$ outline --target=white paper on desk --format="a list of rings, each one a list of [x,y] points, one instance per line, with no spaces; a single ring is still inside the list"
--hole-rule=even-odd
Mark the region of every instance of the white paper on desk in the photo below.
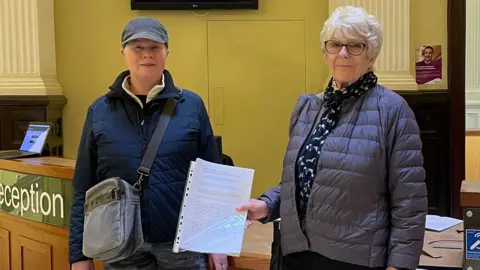
[[[173,248],[173,252],[191,251],[205,253],[225,254],[231,256],[239,256],[241,251],[247,212],[239,212],[234,209],[242,204],[248,203],[250,198],[254,174],[254,170],[212,163],[198,158],[195,162],[191,162],[176,234]]]
[[[435,231],[439,232],[445,230],[463,222],[462,220],[457,219],[453,218],[434,215],[427,215],[426,220],[426,229]]]

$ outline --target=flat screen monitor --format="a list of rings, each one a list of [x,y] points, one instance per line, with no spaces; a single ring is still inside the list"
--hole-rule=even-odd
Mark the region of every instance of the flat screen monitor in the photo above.
[[[131,0],[131,9],[134,10],[204,10],[227,9],[233,9],[258,10],[258,0]]]

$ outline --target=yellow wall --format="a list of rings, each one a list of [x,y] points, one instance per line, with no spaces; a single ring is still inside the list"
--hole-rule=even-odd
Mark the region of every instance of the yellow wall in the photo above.
[[[288,117],[299,93],[321,91],[328,73],[320,50],[319,33],[328,14],[328,0],[260,0],[260,9],[256,11],[212,11],[205,15],[204,10],[194,13],[187,11],[130,11],[129,0],[88,0],[82,1],[54,0],[55,10],[56,51],[58,80],[63,87],[68,103],[64,110],[64,137],[66,157],[75,157],[87,106],[95,99],[108,91],[108,87],[119,72],[125,68],[120,52],[120,33],[125,23],[135,16],[152,16],[162,21],[168,28],[170,35],[170,55],[167,67],[172,72],[177,84],[197,92],[204,100],[214,121],[214,129],[217,134],[224,136],[225,152],[233,157],[236,165],[257,168],[256,177],[252,195],[256,196],[279,181],[281,164],[287,140]],[[446,56],[446,0],[413,0],[411,4],[411,26],[412,61],[416,45],[438,43],[443,45],[443,55]],[[256,79],[251,82],[259,88],[249,88],[238,77],[243,75],[242,67],[253,67],[248,74]],[[267,103],[272,106],[272,111],[277,117],[270,117],[271,122],[260,124],[266,119],[265,112]],[[258,152],[274,151],[272,159],[267,159]],[[288,70],[288,66],[300,67],[303,63],[304,67],[299,70]],[[277,50],[271,40],[282,43]],[[237,29],[242,35],[232,34],[231,28]],[[262,141],[253,139],[256,135],[267,139]],[[287,79],[291,74],[294,84],[290,85]],[[292,34],[297,40],[291,40],[285,33]],[[244,47],[240,45],[241,38],[246,38]],[[222,35],[229,44],[222,45]],[[232,131],[233,126],[240,128],[240,132]],[[245,105],[258,104],[246,110]],[[252,65],[255,59],[258,65]]]
[[[443,71],[442,78],[442,83],[431,85],[419,85],[419,90],[438,89],[448,89],[447,78],[447,26],[447,0],[411,0],[410,2],[411,10],[410,8],[411,16],[410,22],[411,24],[411,50],[412,54],[411,69],[414,75],[415,69],[415,61],[416,49],[423,45],[442,45],[442,67]]]
[[[55,0],[56,37],[58,77],[68,100],[64,113],[65,157],[75,157],[86,109],[93,100],[107,91],[114,78],[124,67],[119,45],[121,29],[128,20],[137,16],[153,16],[162,21],[169,30],[171,52],[167,66],[180,86],[191,89],[201,95],[209,108],[209,101],[214,102],[210,88],[218,86],[224,87],[225,124],[213,126],[216,133],[224,137],[224,151],[233,157],[236,165],[248,167],[269,166],[266,170],[259,170],[256,175],[256,182],[253,193],[257,194],[279,181],[281,161],[287,140],[289,115],[299,93],[320,91],[327,74],[319,47],[319,33],[328,13],[328,1],[308,0],[299,1],[283,0],[261,0],[260,11],[212,11],[203,16],[207,12],[173,11],[130,11],[129,0],[75,1]],[[246,81],[252,78],[242,78],[243,72],[233,73],[237,62],[244,60],[243,67],[251,67],[250,76],[257,77],[242,89],[235,86],[238,80]],[[268,104],[274,107],[279,116],[269,123],[260,122]],[[275,159],[259,160],[262,156],[254,152],[273,148]],[[256,141],[255,145],[248,144],[255,139],[247,136],[264,135],[268,132],[273,133],[267,142]],[[222,35],[236,50],[228,54],[229,47],[222,46]],[[299,66],[297,59],[304,59],[303,68],[288,70],[290,64]],[[253,101],[268,101],[261,106],[245,109]],[[270,74],[263,73],[265,78],[269,78],[268,84],[256,75],[270,68]],[[248,125],[241,113],[254,120]],[[229,27],[235,27],[239,33],[230,32]],[[221,62],[225,56],[230,58],[231,62]],[[271,39],[279,43],[279,48],[272,44]],[[289,84],[288,73],[295,79]],[[231,109],[238,104],[239,112]],[[263,127],[262,134],[258,133],[258,127]],[[233,128],[238,128],[239,132],[232,132]],[[236,77],[226,81],[232,74]],[[209,68],[215,70],[209,75]],[[247,40],[239,40],[239,35]],[[284,68],[279,70],[276,66]]]
[[[465,179],[471,181],[480,181],[480,165],[479,167],[480,161],[480,136],[476,136],[472,135],[473,136],[466,136],[465,147],[465,158],[466,164]]]

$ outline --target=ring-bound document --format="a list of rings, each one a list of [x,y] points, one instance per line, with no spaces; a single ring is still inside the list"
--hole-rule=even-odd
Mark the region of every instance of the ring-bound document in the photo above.
[[[198,158],[191,162],[183,199],[176,235],[173,247],[173,252],[191,251],[205,253],[225,254],[231,256],[240,256],[247,214],[247,211],[237,212],[236,207],[248,203],[250,198],[254,174],[254,170],[212,163]]]

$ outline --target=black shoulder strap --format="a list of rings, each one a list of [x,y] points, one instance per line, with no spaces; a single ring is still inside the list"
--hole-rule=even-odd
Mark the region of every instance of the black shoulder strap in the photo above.
[[[158,151],[158,149],[162,140],[170,119],[174,111],[176,106],[176,102],[174,98],[169,98],[166,102],[164,108],[162,112],[159,120],[152,136],[142,160],[141,164],[137,171],[139,175],[139,180],[135,183],[134,188],[141,189],[142,187],[143,178],[149,176],[151,167]]]

